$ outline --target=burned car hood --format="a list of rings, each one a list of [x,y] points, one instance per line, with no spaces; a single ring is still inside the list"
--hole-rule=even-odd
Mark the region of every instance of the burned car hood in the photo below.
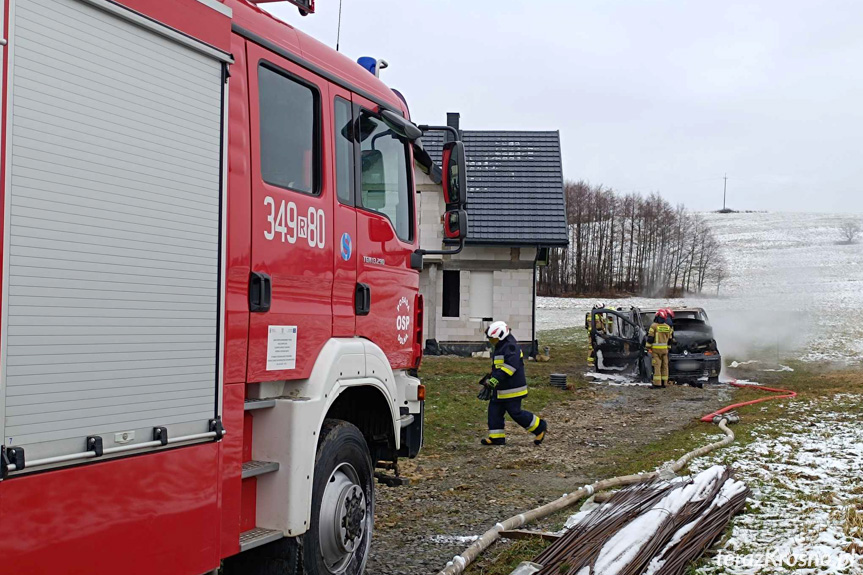
[[[708,346],[714,342],[714,336],[712,327],[702,320],[690,319],[684,319],[674,320],[674,338],[676,346],[679,350],[702,351]]]

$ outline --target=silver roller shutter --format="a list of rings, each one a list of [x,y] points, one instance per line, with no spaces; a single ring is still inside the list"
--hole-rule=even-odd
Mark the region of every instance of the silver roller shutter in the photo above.
[[[153,427],[167,427],[171,438],[207,432],[219,406],[220,212],[223,97],[222,61],[156,30],[146,28],[92,2],[77,0],[15,0],[12,15],[11,143],[3,317],[2,426],[3,444],[24,447],[27,461],[84,452],[86,436],[101,435],[106,449],[153,441]]]

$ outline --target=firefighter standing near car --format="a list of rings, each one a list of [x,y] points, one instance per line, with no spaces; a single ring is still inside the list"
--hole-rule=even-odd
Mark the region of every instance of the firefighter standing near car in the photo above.
[[[589,345],[589,349],[587,359],[589,366],[593,367],[596,363],[596,352],[597,344],[592,327],[598,334],[605,333],[605,323],[602,314],[594,315],[594,310],[601,309],[605,307],[601,301],[594,304],[592,310],[586,314],[585,323],[585,327],[588,331]]]
[[[481,440],[482,445],[505,445],[505,414],[509,414],[513,420],[528,431],[535,435],[534,444],[539,445],[543,442],[547,428],[547,422],[532,413],[522,409],[521,404],[528,392],[522,351],[516,339],[504,321],[496,321],[490,325],[486,333],[487,338],[494,347],[492,354],[492,371],[480,381],[483,388],[478,397],[489,400],[488,413],[489,436]]]
[[[673,329],[667,322],[667,312],[663,309],[658,311],[653,322],[649,328],[647,340],[647,347],[651,354],[653,370],[653,388],[666,387],[669,376],[669,346],[673,336]]]

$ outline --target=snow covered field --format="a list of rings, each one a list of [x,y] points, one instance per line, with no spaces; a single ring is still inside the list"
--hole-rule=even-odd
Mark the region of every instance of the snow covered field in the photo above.
[[[735,518],[731,535],[708,565],[696,571],[703,575],[730,574],[737,575],[863,573],[863,429],[856,417],[843,408],[863,402],[863,396],[840,395],[835,397],[833,403],[798,401],[789,404],[785,409],[789,418],[800,422],[791,429],[783,419],[757,428],[755,442],[745,446],[735,444],[694,461],[690,467],[694,473],[720,462],[730,462],[736,471],[736,477],[746,482],[753,492],[749,511]]]
[[[863,356],[863,245],[839,245],[838,226],[850,216],[840,215],[792,213],[760,213],[756,214],[705,214],[722,245],[729,272],[717,298],[714,287],[702,296],[675,300],[632,298],[605,302],[614,306],[655,308],[661,305],[704,306],[713,324],[720,350],[725,356],[740,360],[756,358],[774,360],[797,358],[810,362],[825,361],[860,364]],[[542,298],[538,299],[537,326],[539,330],[583,326],[585,316],[595,299]]]

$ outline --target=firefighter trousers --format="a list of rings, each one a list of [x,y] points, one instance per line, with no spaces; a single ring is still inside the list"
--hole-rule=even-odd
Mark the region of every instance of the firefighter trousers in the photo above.
[[[512,419],[522,427],[535,435],[539,435],[543,430],[543,426],[540,425],[541,419],[537,416],[528,411],[521,409],[522,397],[504,400],[490,400],[488,408],[488,418],[489,438],[494,439],[505,439],[505,414],[509,414]]]
[[[667,384],[669,377],[669,354],[668,349],[653,349],[651,352],[652,356],[653,376],[653,385],[657,386]]]

